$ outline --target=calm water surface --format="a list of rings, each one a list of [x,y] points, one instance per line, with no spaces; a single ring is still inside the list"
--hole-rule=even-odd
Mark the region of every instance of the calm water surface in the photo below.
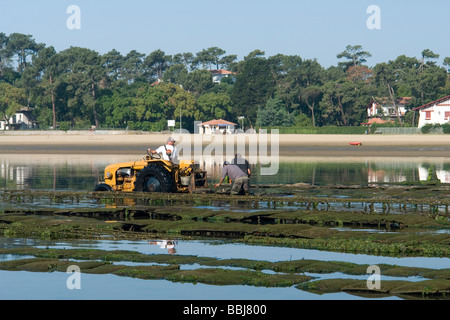
[[[296,159],[282,158],[278,165],[278,171],[276,175],[261,175],[261,165],[253,165],[252,184],[288,184],[301,182],[318,185],[335,184],[357,184],[380,183],[414,182],[427,180],[428,170],[433,164],[436,169],[436,173],[441,182],[450,183],[450,160],[445,158],[369,158],[357,157],[321,158],[300,158]],[[103,177],[103,171],[106,166],[112,163],[138,160],[142,158],[134,156],[86,155],[0,155],[0,189],[37,190],[80,190],[92,191],[99,178]],[[209,178],[211,184],[220,180],[221,166],[213,164],[204,164],[203,168],[207,169]]]
[[[363,299],[345,293],[327,294],[321,296],[299,290],[293,287],[287,288],[261,288],[246,286],[215,286],[199,284],[186,284],[157,280],[144,280],[125,278],[112,275],[94,275],[82,274],[82,290],[67,290],[66,281],[69,275],[61,272],[45,273],[12,272],[0,271],[0,299],[181,299],[206,300],[227,299],[246,300],[250,299],[260,300],[323,299]],[[450,260],[446,258],[399,258],[326,252],[321,251],[278,247],[250,246],[222,241],[206,240],[208,241],[175,241],[175,255],[195,255],[222,259],[237,258],[272,261],[311,259],[330,261],[344,261],[359,264],[376,264],[385,263],[398,265],[441,269],[450,265]],[[55,241],[20,239],[0,239],[0,247],[7,248],[20,247],[25,245],[40,248],[76,248],[110,250],[128,250],[140,252],[146,254],[169,254],[167,243],[161,240],[150,243],[146,241]],[[337,273],[327,274],[308,274],[319,279],[334,278],[354,278],[366,281],[368,276],[351,276]],[[418,277],[403,278],[389,277],[382,277],[382,280],[398,280],[421,281],[425,279]],[[22,256],[0,255],[0,261],[27,258]],[[182,265],[181,269],[200,268],[205,266],[193,265]],[[399,299],[394,296],[386,299]]]

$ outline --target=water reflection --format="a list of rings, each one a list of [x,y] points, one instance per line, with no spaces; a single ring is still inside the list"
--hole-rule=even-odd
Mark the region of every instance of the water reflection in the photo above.
[[[436,175],[439,180],[443,183],[450,183],[450,167],[448,163],[444,164],[444,163],[436,167]],[[418,169],[419,173],[419,179],[422,181],[426,181],[429,175],[430,166],[425,166],[421,165]]]
[[[102,299],[181,299],[227,299],[231,296],[237,300],[247,299],[250,295],[254,300],[325,299],[368,299],[350,295],[344,292],[320,295],[299,290],[294,287],[278,288],[255,287],[246,285],[234,286],[220,286],[185,283],[175,283],[163,280],[146,280],[118,277],[114,275],[98,275],[82,274],[82,290],[68,290],[66,285],[68,276],[65,272],[48,272],[36,273],[32,272],[0,271],[2,282],[0,289],[0,299],[85,299],[89,300]],[[251,246],[223,241],[177,241],[178,254],[202,257],[212,257],[220,259],[245,259],[269,261],[275,262],[308,259],[326,261],[342,261],[359,264],[386,264],[409,267],[418,267],[436,269],[448,268],[449,258],[405,257],[401,258],[330,252],[302,249],[262,246]],[[110,250],[128,250],[148,254],[161,254],[161,245],[167,246],[171,240],[157,240],[155,246],[146,241],[90,241],[86,240],[66,241],[58,241],[0,238],[0,248],[10,248],[28,246],[64,249],[76,248]],[[368,275],[348,275],[334,272],[317,274],[305,273],[318,279],[344,278],[366,280]],[[422,277],[391,277],[383,275],[383,280],[423,281]],[[27,256],[0,255],[0,261],[9,261],[21,258],[32,258]],[[204,265],[181,265],[180,269],[205,268]],[[384,299],[401,299],[393,296]]]
[[[92,190],[96,184],[99,178],[103,176],[104,167],[113,162],[121,162],[130,157],[110,156],[106,155],[102,156],[80,155],[0,155],[0,188],[4,189],[27,190],[25,189],[46,190]]]
[[[167,252],[170,254],[174,254],[176,253],[176,249],[175,246],[177,245],[177,241],[173,240],[160,240],[154,241],[152,240],[147,243],[150,245],[155,245],[162,249],[167,249]]]
[[[440,269],[448,268],[450,264],[450,258],[446,257],[442,258],[434,257],[393,257],[323,251],[311,249],[303,249],[283,247],[241,244],[225,240],[169,240],[176,241],[177,255],[182,255],[204,257],[210,257],[220,259],[244,259],[268,261],[272,262],[298,260],[338,261],[359,264],[368,264],[372,265],[385,264],[409,267]],[[130,251],[134,251],[145,254],[160,254],[166,250],[156,245],[149,245],[149,241],[131,241],[125,240],[120,241],[108,240],[90,240],[56,241],[36,239],[22,239],[0,238],[0,248],[14,248],[26,246],[30,246],[39,248],[60,249],[95,249],[111,251],[119,250]],[[168,240],[152,240],[150,241],[163,242]]]
[[[450,160],[445,158],[352,158],[348,157],[332,158],[317,157],[313,158],[306,157],[302,158],[280,158],[278,174],[274,175],[261,175],[263,165],[252,165],[251,184],[288,184],[301,182],[316,185],[339,184],[358,184],[393,183],[427,181],[430,172],[430,168],[434,167],[437,178],[443,183],[450,183]],[[103,175],[104,168],[111,163],[122,162],[139,159],[139,156],[84,155],[0,155],[0,189],[24,190],[28,189],[41,190],[82,190],[91,191]],[[203,163],[203,168],[207,170],[210,183],[215,184],[220,178],[222,169],[221,164],[215,163]]]
[[[244,301],[250,298],[256,301],[275,300],[364,300],[364,298],[344,293],[335,293],[320,295],[299,290],[294,287],[282,288],[272,288],[245,286],[216,286],[197,283],[176,283],[164,280],[150,280],[132,279],[109,274],[101,275],[82,274],[82,290],[67,290],[66,283],[68,275],[62,272],[43,273],[0,271],[0,278],[2,282],[0,289],[0,300],[99,300],[154,300],[157,305],[149,304],[158,308],[157,302],[163,300],[169,301],[180,300],[227,300]],[[379,300],[401,300],[396,297],[379,298]]]

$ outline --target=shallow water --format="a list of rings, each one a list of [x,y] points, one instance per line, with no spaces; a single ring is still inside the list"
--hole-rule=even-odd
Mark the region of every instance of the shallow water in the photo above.
[[[192,255],[202,257],[211,257],[221,259],[243,259],[260,260],[273,262],[306,259],[326,261],[340,261],[358,264],[369,264],[374,265],[382,263],[403,266],[441,269],[450,267],[450,258],[408,257],[403,257],[399,258],[382,256],[375,256],[360,254],[355,254],[331,252],[315,250],[291,248],[267,246],[248,245],[221,240],[195,240],[197,241],[177,240],[175,246],[175,254],[182,255]],[[63,241],[57,242],[51,242],[39,240],[28,240],[27,245],[31,245],[39,248],[47,248],[63,249],[76,248],[110,250],[124,250],[135,251],[146,254],[169,254],[167,246],[162,240],[155,241],[159,243],[150,244],[146,241],[115,241],[103,240],[101,241],[81,240],[67,242]],[[19,245],[24,240],[16,240],[12,245]]]
[[[445,158],[376,158],[354,157],[322,158],[280,158],[278,171],[276,175],[262,175],[262,165],[252,165],[253,173],[251,180],[251,184],[288,184],[301,182],[315,185],[338,184],[359,184],[382,183],[411,182],[423,181],[427,179],[430,166],[435,165],[437,175],[441,182],[450,183],[450,160]],[[33,190],[64,190],[91,191],[103,175],[104,168],[112,163],[138,160],[142,158],[134,156],[86,155],[0,155],[0,189]],[[220,179],[221,169],[220,165],[210,164],[205,164],[203,168],[208,171],[209,182],[213,184]]]
[[[317,295],[292,288],[261,288],[246,286],[215,286],[200,284],[190,284],[174,283],[162,280],[143,280],[119,277],[112,275],[82,275],[82,290],[67,290],[66,282],[69,275],[65,273],[39,273],[0,271],[0,299],[156,299],[201,299],[216,300],[223,299],[288,300],[295,299],[332,300],[364,299],[344,293]],[[255,260],[278,261],[309,259],[325,261],[342,261],[360,264],[387,264],[438,269],[450,268],[450,259],[444,258],[407,257],[402,258],[351,254],[279,247],[253,246],[223,241],[178,241],[172,251],[162,242],[150,245],[147,241],[67,241],[50,242],[41,240],[0,238],[0,247],[34,246],[42,248],[89,248],[107,250],[127,250],[136,251],[146,254],[173,254],[212,257],[221,259],[242,258]],[[321,158],[281,159],[278,174],[274,176],[265,176],[260,174],[260,165],[253,166],[252,184],[285,184],[302,182],[319,185],[332,184],[358,184],[408,182],[426,180],[429,166],[434,165],[442,182],[450,182],[450,163],[449,159],[431,158],[343,158]],[[0,190],[46,190],[91,191],[103,173],[104,167],[110,163],[137,160],[136,157],[103,155],[99,156],[85,155],[0,155]],[[220,166],[208,166],[208,170],[211,184],[218,181],[221,170]],[[31,206],[56,206],[67,207],[74,203],[30,203]],[[349,277],[341,274],[328,274],[326,275],[311,275],[320,279]],[[11,260],[25,257],[0,255],[0,261]],[[100,204],[89,202],[74,204],[77,206],[96,207]],[[403,278],[403,280],[415,281],[424,280],[419,278]],[[247,208],[230,208],[230,210],[250,210]],[[281,210],[293,209],[285,206]],[[182,268],[193,268],[185,264]],[[385,299],[398,299],[396,296]],[[393,280],[387,277],[382,279]]]
[[[163,280],[145,280],[126,278],[113,275],[97,275],[81,274],[81,290],[69,290],[66,285],[69,275],[61,272],[49,273],[10,272],[0,271],[0,300],[13,300],[17,299],[26,300],[149,300],[230,300],[234,301],[253,300],[364,300],[362,298],[343,293],[338,293],[318,295],[302,291],[293,287],[287,288],[267,288],[244,286],[215,286],[202,284],[180,283],[174,283]],[[400,300],[395,297],[390,297],[385,300]]]
[[[110,275],[81,275],[82,290],[69,290],[66,285],[69,274],[59,272],[49,273],[36,273],[0,271],[0,299],[142,299],[164,299],[215,300],[219,299],[246,300],[250,297],[255,300],[328,299],[364,299],[344,293],[318,295],[302,291],[293,287],[283,288],[264,288],[245,286],[215,286],[200,284],[187,284],[158,280],[145,280],[126,278]],[[219,240],[195,241],[176,241],[175,248],[177,255],[193,255],[201,257],[212,257],[220,259],[239,258],[269,261],[273,262],[306,259],[329,261],[342,261],[359,264],[390,264],[394,265],[440,269],[450,267],[450,258],[399,258],[327,252],[315,250],[262,246],[251,246]],[[146,254],[169,254],[167,244],[162,239],[151,245],[146,241],[86,241],[53,241],[22,239],[0,239],[0,247],[7,248],[30,246],[41,248],[76,248],[110,250],[127,250],[140,252]],[[308,273],[307,275],[320,279],[343,278],[366,280],[369,276],[352,276],[339,273],[321,274]],[[425,279],[418,277],[401,278],[397,277],[382,277],[381,280],[397,280],[420,281]],[[0,261],[28,258],[24,256],[0,255]],[[205,267],[196,265],[181,265],[182,269]],[[384,299],[398,299],[396,296]]]

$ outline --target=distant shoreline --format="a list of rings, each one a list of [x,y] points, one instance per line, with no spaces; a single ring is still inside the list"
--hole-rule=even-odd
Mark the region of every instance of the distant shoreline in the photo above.
[[[316,156],[320,157],[349,156],[398,157],[450,157],[450,135],[443,134],[439,135],[384,135],[380,134],[372,135],[287,134],[283,134],[276,137],[268,134],[267,138],[270,143],[272,137],[275,143],[279,143],[279,155],[286,157],[297,157]],[[30,134],[26,135],[0,134],[0,154],[127,154],[140,155],[145,154],[147,147],[155,148],[165,143],[170,134],[100,134],[96,132],[87,132],[83,134]],[[231,139],[227,143],[237,145],[238,141],[248,143],[257,143],[259,135],[242,135],[224,136],[219,138]],[[209,136],[205,136],[201,141],[205,147],[212,143]],[[188,135],[186,141],[203,138],[198,135]],[[360,145],[350,145],[354,142],[362,143]]]

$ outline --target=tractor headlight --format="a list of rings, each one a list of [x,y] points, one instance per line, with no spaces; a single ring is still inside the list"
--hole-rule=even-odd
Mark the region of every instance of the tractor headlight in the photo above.
[[[108,171],[106,174],[106,178],[109,179],[113,178],[112,177],[112,173]]]

